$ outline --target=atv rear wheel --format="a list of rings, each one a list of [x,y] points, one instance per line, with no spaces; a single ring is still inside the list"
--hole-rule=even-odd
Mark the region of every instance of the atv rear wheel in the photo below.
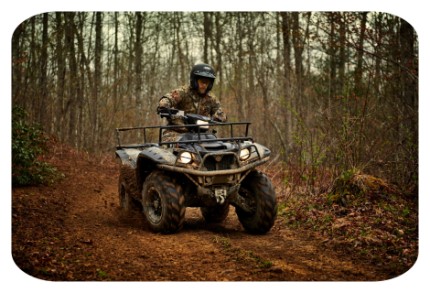
[[[185,212],[185,199],[180,185],[176,183],[174,179],[168,176],[167,174],[160,171],[155,171],[148,176],[143,186],[142,195],[143,212],[152,230],[164,233],[173,233],[178,231],[183,227]]]
[[[229,210],[229,205],[230,204],[226,203],[225,204],[216,206],[206,207],[202,207],[200,208],[202,215],[207,223],[220,223],[225,220],[228,214]]]
[[[236,213],[242,225],[245,229],[247,231],[254,234],[264,234],[268,232],[273,225],[277,215],[277,205],[275,192],[269,178],[259,171],[254,171],[248,175],[243,182],[239,191],[239,195],[244,198],[247,204],[251,209],[251,212],[247,212],[236,206]]]

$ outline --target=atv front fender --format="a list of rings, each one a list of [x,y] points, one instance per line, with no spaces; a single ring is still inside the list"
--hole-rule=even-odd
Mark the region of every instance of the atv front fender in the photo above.
[[[148,147],[150,148],[146,148],[140,152],[138,156],[139,160],[142,158],[143,159],[148,159],[152,161],[157,164],[169,164],[173,165],[174,164],[176,160],[176,156],[174,155],[170,152],[164,149],[157,147]]]
[[[121,164],[130,166],[136,169],[137,162],[141,160],[148,161],[152,162],[156,164],[175,164],[176,157],[170,152],[165,150],[158,147],[149,147],[142,150],[135,148],[123,148],[119,149],[114,153],[116,153],[116,157],[120,160]]]

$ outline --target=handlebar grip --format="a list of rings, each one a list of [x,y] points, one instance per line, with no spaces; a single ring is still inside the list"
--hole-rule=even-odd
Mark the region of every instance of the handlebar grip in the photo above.
[[[177,114],[180,111],[177,109],[172,108],[158,107],[157,110],[157,114],[158,114],[163,117],[166,117]]]

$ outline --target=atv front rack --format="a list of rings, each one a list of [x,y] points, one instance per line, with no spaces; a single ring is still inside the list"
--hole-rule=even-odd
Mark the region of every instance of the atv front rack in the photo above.
[[[171,144],[182,143],[189,144],[193,143],[216,142],[234,142],[253,141],[252,137],[248,135],[248,133],[250,122],[229,122],[225,123],[208,123],[209,126],[213,126],[230,127],[230,133],[229,137],[213,138],[202,138],[201,134],[206,132],[202,132],[198,124],[177,125],[155,126],[144,126],[132,127],[116,128],[117,148],[118,149],[130,147],[132,148],[145,146],[149,144],[167,145]],[[198,139],[176,141],[162,142],[163,130],[167,129],[172,130],[179,130],[185,128],[189,129],[193,128],[197,128]],[[143,130],[143,144],[130,144],[122,145],[121,140],[121,132],[131,131],[134,130]],[[158,129],[158,142],[148,141],[147,134],[148,130]],[[234,126],[245,126],[244,136],[235,136],[234,131]],[[180,133],[184,133],[181,130]]]

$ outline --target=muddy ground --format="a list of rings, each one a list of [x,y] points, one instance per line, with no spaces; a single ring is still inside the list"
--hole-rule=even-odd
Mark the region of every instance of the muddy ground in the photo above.
[[[150,231],[141,213],[137,212],[127,218],[120,212],[117,192],[118,168],[112,156],[95,158],[72,150],[59,148],[55,150],[50,160],[64,175],[64,179],[50,186],[12,188],[12,255],[17,266],[27,274],[43,280],[64,281],[309,281],[362,281],[385,280],[393,277],[391,270],[375,265],[365,256],[341,249],[311,230],[289,229],[279,216],[269,234],[259,236],[247,234],[241,226],[231,206],[228,218],[224,223],[210,226],[206,225],[198,209],[187,209],[185,226],[181,232],[171,235],[156,234]]]

